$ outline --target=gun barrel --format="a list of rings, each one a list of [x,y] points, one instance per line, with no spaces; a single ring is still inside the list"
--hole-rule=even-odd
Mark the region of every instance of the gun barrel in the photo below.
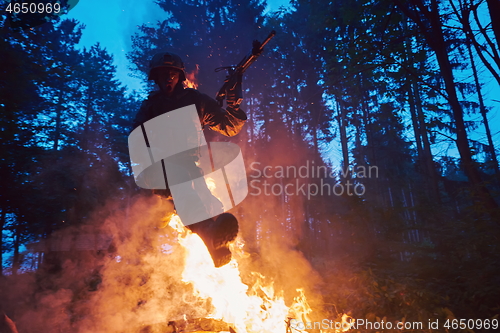
[[[275,30],[272,30],[271,32],[261,45],[261,49],[273,38],[276,34]]]
[[[262,52],[264,47],[276,34],[275,30],[272,30],[265,40],[261,43],[254,41],[254,47],[250,53],[234,68],[230,69],[228,77],[226,79],[224,84],[216,95],[216,99],[222,108],[223,101],[226,96],[226,90],[230,84],[232,85],[236,84],[237,75],[242,75],[259,56]]]
[[[262,52],[264,47],[276,34],[275,30],[272,30],[270,34],[267,37],[260,45],[257,50],[253,49],[250,54],[249,56],[244,59],[243,59],[242,63],[237,66],[237,70],[239,70],[243,74],[258,57]]]

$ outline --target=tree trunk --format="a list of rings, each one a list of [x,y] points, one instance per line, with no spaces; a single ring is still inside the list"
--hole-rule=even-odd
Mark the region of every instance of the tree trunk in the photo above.
[[[349,153],[348,148],[347,135],[346,131],[347,123],[345,117],[345,109],[337,100],[337,118],[339,129],[343,161],[342,167],[344,171],[344,173],[347,172],[349,165]]]
[[[423,157],[425,165],[427,175],[429,179],[428,183],[432,191],[432,198],[436,201],[437,205],[441,203],[441,197],[439,189],[439,178],[435,167],[432,153],[431,146],[428,135],[427,126],[423,109],[418,87],[418,83],[414,82],[412,86],[413,91],[413,95],[415,98],[418,122],[419,122],[419,127],[421,131],[421,135],[423,146]]]
[[[56,121],[54,133],[54,141],[53,150],[57,151],[59,146],[59,142],[61,134],[61,130],[62,106],[62,91],[60,91],[58,95],[58,103],[56,107]]]
[[[465,35],[472,44],[482,62],[499,84],[500,84],[500,75],[488,60],[485,55],[486,52],[492,59],[495,64],[500,68],[500,56],[497,50],[498,46],[498,39],[496,46],[486,30],[481,24],[477,9],[477,6],[473,6],[472,4],[467,4],[461,11],[461,15],[453,4],[451,3],[457,17],[461,21]],[[486,44],[489,45],[489,50],[482,44],[478,42],[475,31],[473,31],[469,21],[472,12],[476,23],[482,35],[486,41]]]
[[[498,48],[500,52],[500,0],[487,0],[488,7],[491,20],[492,27],[496,40],[497,44],[497,48]]]
[[[500,176],[499,171],[499,167],[495,149],[491,134],[489,125],[489,121],[487,117],[487,111],[484,103],[483,96],[481,92],[481,87],[479,81],[477,70],[474,59],[470,43],[467,43],[467,47],[471,63],[471,67],[473,72],[474,80],[478,97],[479,104],[480,108],[480,112],[482,116],[486,132],[488,143],[488,148],[494,171],[497,176]]]
[[[89,128],[91,124],[91,114],[93,113],[92,102],[92,95],[93,95],[91,90],[89,87],[88,98],[86,105],[86,109],[85,120],[84,124],[83,135],[81,144],[82,150],[84,153],[88,153],[89,141],[89,132],[90,134]]]
[[[364,127],[366,136],[367,146],[367,154],[369,159],[373,165],[377,165],[376,154],[376,149],[373,144],[373,133],[370,118],[370,107],[368,103],[370,99],[369,92],[368,94],[369,88],[366,88],[365,82],[362,75],[359,75],[359,85],[361,93],[361,108],[363,117],[362,118],[364,122]],[[359,140],[358,144],[360,147],[361,143]],[[378,104],[377,106],[372,108],[378,108]],[[379,103],[376,100],[375,103]],[[361,125],[358,127],[361,128]]]
[[[419,26],[423,33],[429,45],[435,53],[440,70],[443,78],[448,99],[452,112],[454,120],[457,138],[456,143],[461,159],[464,171],[470,183],[473,198],[480,210],[485,209],[489,212],[493,220],[500,224],[496,217],[497,204],[484,184],[472,158],[465,126],[462,107],[459,102],[455,86],[453,71],[450,61],[442,28],[442,24],[438,10],[438,5],[437,0],[431,0],[431,11],[426,7],[421,0],[410,0],[415,7],[420,9],[417,13],[398,0],[396,2],[399,8]]]
[[[6,219],[5,214],[6,216],[5,211],[3,207],[0,214],[0,277],[3,276],[3,232],[5,224]]]
[[[421,131],[418,123],[416,107],[415,106],[415,99],[411,87],[411,83],[408,86],[408,100],[413,129],[418,156],[422,171],[425,171],[425,166],[423,154],[423,151],[421,135]]]
[[[463,114],[463,110],[459,102],[455,87],[453,72],[446,46],[442,47],[446,44],[442,29],[442,25],[439,14],[437,0],[431,0],[431,11],[427,12],[431,23],[432,33],[427,32],[427,38],[431,47],[435,51],[440,70],[443,77],[448,98],[454,118],[456,133],[457,137],[456,142],[463,165],[464,171],[467,176],[472,187],[474,197],[479,204],[489,210],[493,210],[497,208],[497,204],[483,183],[471,155]]]
[[[21,228],[19,223],[17,223],[15,231],[14,250],[13,262],[12,271],[13,275],[16,275],[20,267],[20,255],[19,250],[21,243],[21,239],[20,241],[21,235]]]
[[[420,167],[421,172],[427,183],[430,177],[425,177],[427,173],[425,159],[423,149],[422,138],[423,134],[420,126],[416,108],[416,99],[412,88],[413,86],[413,79],[408,79],[406,83],[407,88],[409,108],[411,117],[416,146],[417,150],[418,160]],[[407,67],[413,69],[414,67],[411,36],[405,42],[405,62],[407,63]],[[407,32],[409,31],[407,19],[404,19],[403,22],[404,31]],[[424,186],[427,193],[427,197],[431,200],[431,195],[428,190],[430,186]]]

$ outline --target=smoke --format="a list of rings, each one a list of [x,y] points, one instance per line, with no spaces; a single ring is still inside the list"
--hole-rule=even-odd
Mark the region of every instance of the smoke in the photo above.
[[[0,301],[8,314],[16,323],[20,333],[56,332],[75,332],[79,333],[102,332],[157,332],[170,321],[181,321],[187,318],[203,318],[210,314],[212,309],[211,300],[196,298],[193,286],[182,282],[182,275],[185,265],[185,250],[177,240],[178,232],[169,227],[165,227],[165,220],[174,211],[171,203],[156,196],[139,195],[130,199],[128,207],[123,209],[120,201],[110,202],[89,216],[85,225],[62,230],[53,235],[52,239],[80,245],[79,251],[60,251],[46,253],[42,267],[35,273],[26,273],[15,276],[8,276],[1,284],[2,297]],[[309,316],[312,321],[323,317],[322,282],[320,277],[297,247],[304,236],[302,232],[306,221],[302,196],[286,199],[281,196],[249,196],[232,211],[238,218],[240,225],[240,235],[246,243],[244,250],[249,255],[238,258],[243,282],[252,287],[259,278],[267,285],[273,285],[276,294],[283,294],[288,307],[302,294],[297,289],[301,289],[313,311]],[[258,161],[265,165],[293,165],[299,163],[297,157],[283,151],[282,147],[291,144],[290,138],[284,135],[277,139],[276,144],[266,148],[266,153],[253,154],[248,147],[242,147],[246,165]],[[88,250],[83,241],[82,235],[94,235],[108,245],[105,251]],[[294,153],[306,155],[307,148],[294,141]]]
[[[306,197],[298,195],[294,196],[277,195],[273,194],[267,195],[262,191],[258,196],[254,188],[249,187],[250,194],[235,211],[235,215],[239,216],[241,235],[247,243],[247,248],[252,254],[241,263],[242,271],[247,273],[252,271],[260,273],[273,283],[275,288],[284,292],[286,304],[290,306],[295,298],[300,296],[299,288],[303,291],[308,303],[313,310],[310,315],[311,320],[326,318],[323,309],[322,289],[324,285],[324,281],[299,248],[300,243],[306,241],[307,217],[305,210],[305,203]],[[242,147],[249,182],[256,180],[279,184],[282,189],[292,179],[269,179],[262,174],[257,179],[258,173],[253,168],[261,170],[270,166],[272,171],[277,166],[297,166],[307,159],[310,153],[307,143],[290,133],[284,123],[275,122],[271,132],[279,134],[272,137],[272,144],[257,140],[251,147]]]
[[[120,214],[107,220],[105,224],[105,231],[115,235],[116,254],[106,258],[100,273],[102,277],[102,283],[86,304],[82,303],[79,311],[87,314],[93,320],[83,320],[78,326],[81,332],[134,332],[149,325],[158,324],[181,318],[185,314],[203,316],[204,304],[193,305],[188,297],[190,293],[189,288],[181,283],[184,253],[182,248],[176,244],[176,236],[171,228],[161,228],[164,219],[173,209],[170,204],[156,197],[138,199],[124,216]]]
[[[181,275],[184,265],[184,249],[176,243],[176,233],[170,228],[161,228],[164,224],[164,220],[173,210],[172,204],[155,196],[146,197],[138,196],[126,211],[118,211],[103,222],[97,218],[86,226],[75,229],[67,229],[58,235],[69,238],[84,234],[91,228],[100,235],[112,235],[113,240],[109,250],[100,252],[90,251],[58,252],[56,258],[50,258],[38,272],[6,277],[1,286],[3,306],[16,323],[20,333],[59,332],[136,332],[151,325],[166,323],[170,320],[181,320],[184,315],[195,318],[201,318],[207,315],[210,308],[209,303],[193,298],[192,287],[181,282]]]
[[[169,227],[164,227],[166,218],[173,212],[170,202],[155,196],[137,196],[126,210],[116,210],[118,204],[110,203],[102,210],[115,212],[102,221],[99,214],[93,214],[94,220],[83,227],[67,229],[58,234],[58,239],[76,237],[75,235],[88,234],[90,230],[101,235],[112,235],[112,242],[108,251],[77,251],[73,253],[58,253],[58,258],[49,259],[37,273],[29,273],[7,277],[0,289],[4,292],[9,290],[2,302],[16,323],[20,333],[51,332],[76,332],[80,333],[101,332],[146,332],[174,320],[181,321],[185,318],[204,318],[211,312],[210,299],[204,300],[195,297],[192,286],[182,282],[182,272],[184,268],[185,250],[177,241],[178,233]],[[251,286],[257,278],[252,272],[257,272],[264,277],[266,283],[272,283],[277,294],[283,292],[288,306],[293,303],[293,298],[299,296],[296,288],[302,288],[310,305],[319,311],[321,299],[315,289],[321,280],[301,253],[294,248],[296,232],[283,233],[282,224],[275,218],[263,218],[258,228],[264,228],[269,237],[259,245],[250,257],[240,259],[240,265],[244,281]],[[244,201],[239,209],[242,238],[255,232],[257,207],[261,207],[266,198]],[[290,222],[298,226],[302,222]]]

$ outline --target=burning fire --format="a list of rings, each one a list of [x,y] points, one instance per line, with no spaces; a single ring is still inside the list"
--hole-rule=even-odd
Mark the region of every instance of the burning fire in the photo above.
[[[186,73],[186,79],[183,83],[185,88],[192,88],[197,89],[198,87],[198,82],[196,78],[197,75],[199,71],[199,66],[200,65],[196,64],[196,67],[192,72]]]
[[[205,181],[209,190],[213,193],[216,189],[216,185],[215,180],[211,177],[207,177],[206,176]]]
[[[233,327],[237,333],[282,333],[301,332],[300,330],[289,327],[288,323],[291,317],[302,322],[311,322],[309,315],[312,311],[302,289],[297,289],[298,296],[294,300],[292,306],[287,306],[284,301],[283,292],[276,290],[273,283],[265,283],[265,277],[258,273],[252,272],[254,283],[250,286],[243,283],[241,279],[238,263],[234,258],[242,258],[245,254],[243,250],[244,245],[241,239],[237,239],[231,249],[233,253],[233,260],[228,264],[219,268],[215,268],[207,248],[201,238],[184,227],[178,215],[174,214],[168,224],[178,232],[178,242],[186,251],[185,266],[182,276],[182,282],[192,284],[195,292],[195,296],[203,300],[210,299],[213,309],[208,318],[221,320]]]
[[[210,300],[213,308],[207,318],[223,321],[231,326],[238,333],[295,333],[306,332],[289,326],[291,318],[304,322],[311,322],[309,315],[312,311],[302,289],[297,289],[298,296],[294,298],[293,304],[286,306],[283,291],[276,290],[272,282],[266,282],[265,277],[258,273],[252,272],[253,282],[251,286],[244,284],[241,279],[237,258],[245,257],[243,241],[239,238],[230,246],[233,257],[230,263],[219,268],[215,267],[208,250],[202,239],[196,234],[185,228],[179,216],[174,214],[164,218],[164,225],[168,225],[178,232],[178,242],[186,252],[184,269],[182,273],[182,281],[193,286],[195,296],[201,300]],[[183,83],[185,88],[192,88],[197,89],[198,85],[196,77],[199,71],[199,64],[194,70],[186,74],[186,79]],[[208,176],[205,180],[210,191],[217,197],[215,181]]]

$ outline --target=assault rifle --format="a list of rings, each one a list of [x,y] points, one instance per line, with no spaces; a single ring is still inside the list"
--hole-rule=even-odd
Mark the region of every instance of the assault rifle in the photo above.
[[[261,44],[258,40],[254,40],[252,44],[252,49],[250,53],[241,60],[237,66],[232,66],[220,67],[214,70],[218,72],[225,69],[229,72],[228,73],[223,85],[220,89],[216,95],[216,99],[220,107],[223,107],[223,102],[226,97],[226,92],[229,90],[234,88],[239,81],[241,81],[243,73],[247,70],[254,61],[262,54],[264,46],[275,36],[276,32],[273,30]],[[242,99],[240,95],[236,104],[240,104]]]

